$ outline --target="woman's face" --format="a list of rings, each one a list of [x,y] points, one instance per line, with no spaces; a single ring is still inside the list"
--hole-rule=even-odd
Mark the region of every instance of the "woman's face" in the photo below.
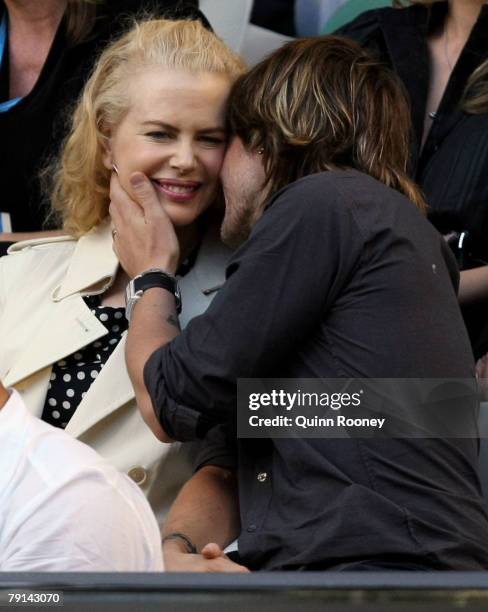
[[[110,134],[108,146],[104,156],[104,165],[111,170],[115,164],[122,185],[129,194],[133,195],[129,180],[132,172],[139,171],[147,175],[156,190],[161,204],[176,227],[190,225],[206,209],[215,197],[226,145],[225,119],[226,103],[231,84],[225,75],[206,73],[195,73],[158,67],[145,70],[133,77],[128,85],[131,105],[121,122]]]

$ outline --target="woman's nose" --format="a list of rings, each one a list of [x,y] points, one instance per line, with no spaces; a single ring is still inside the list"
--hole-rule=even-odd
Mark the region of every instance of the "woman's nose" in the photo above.
[[[171,157],[170,163],[171,167],[183,172],[187,172],[195,168],[196,164],[195,152],[191,143],[180,142],[175,144],[175,148]]]

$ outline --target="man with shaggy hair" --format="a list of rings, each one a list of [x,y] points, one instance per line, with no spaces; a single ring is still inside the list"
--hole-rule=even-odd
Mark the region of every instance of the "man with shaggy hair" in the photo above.
[[[232,93],[229,111],[231,138],[221,175],[226,203],[221,237],[237,248],[227,267],[227,280],[204,315],[197,318],[182,332],[178,329],[175,278],[180,249],[164,209],[145,176],[135,172],[131,179],[139,201],[131,201],[113,178],[111,213],[116,232],[115,250],[134,282],[127,290],[131,318],[126,357],[139,408],[155,435],[161,440],[206,438],[196,473],[180,494],[165,526],[168,567],[181,555],[202,570],[267,570],[480,569],[488,567],[488,526],[477,475],[477,439],[437,435],[426,438],[381,436],[338,438],[275,437],[252,439],[235,437],[237,379],[473,379],[474,363],[456,299],[458,272],[447,245],[423,216],[423,197],[406,175],[410,115],[402,91],[393,75],[354,43],[333,36],[290,42],[238,80]],[[237,535],[241,567],[233,566],[221,551]],[[186,178],[191,181],[195,161],[188,158]],[[464,418],[475,423],[475,409]]]

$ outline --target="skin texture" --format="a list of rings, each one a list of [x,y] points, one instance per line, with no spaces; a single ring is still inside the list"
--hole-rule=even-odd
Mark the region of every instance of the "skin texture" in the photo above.
[[[199,554],[189,554],[185,543],[179,539],[166,541],[163,546],[163,551],[166,571],[231,572],[248,572],[247,568],[231,561],[222,550],[237,537],[240,527],[237,487],[237,481],[233,471],[213,466],[204,466],[184,485],[170,511],[164,526],[163,537],[171,533],[185,533],[200,552]]]
[[[225,158],[221,174],[226,206],[224,218],[221,231],[222,239],[228,246],[236,247],[247,239],[252,227],[261,215],[266,198],[266,194],[263,190],[263,185],[265,181],[265,174],[262,162],[262,158],[259,154],[246,151],[240,138],[234,137],[229,145]]]

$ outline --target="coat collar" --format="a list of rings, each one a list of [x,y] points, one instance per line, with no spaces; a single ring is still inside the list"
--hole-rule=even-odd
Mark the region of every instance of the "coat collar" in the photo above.
[[[118,262],[112,248],[112,239],[109,219],[106,220],[77,241],[66,272],[61,282],[51,293],[52,306],[43,313],[42,323],[36,326],[30,342],[17,357],[10,370],[6,373],[5,384],[15,386],[43,369],[48,377],[52,364],[107,334],[107,329],[93,314],[82,298],[81,293],[98,293],[104,291],[112,282],[117,270]],[[16,246],[8,252],[31,246],[41,245],[47,242],[63,242],[71,239],[67,237],[59,237],[54,239],[29,242]],[[32,350],[32,347],[43,347],[42,350]]]
[[[112,247],[112,240],[110,220],[106,218],[102,223],[91,230],[78,240],[67,272],[61,284],[52,292],[53,301],[58,302],[69,296],[83,292],[94,294],[104,292],[112,283],[118,268],[118,261]]]
[[[423,126],[429,86],[429,54],[426,39],[429,22],[429,11],[426,6],[414,5],[409,8],[378,11],[378,20],[393,67],[410,95],[412,121],[417,151],[422,140]],[[415,153],[414,160],[415,165],[417,156]]]

